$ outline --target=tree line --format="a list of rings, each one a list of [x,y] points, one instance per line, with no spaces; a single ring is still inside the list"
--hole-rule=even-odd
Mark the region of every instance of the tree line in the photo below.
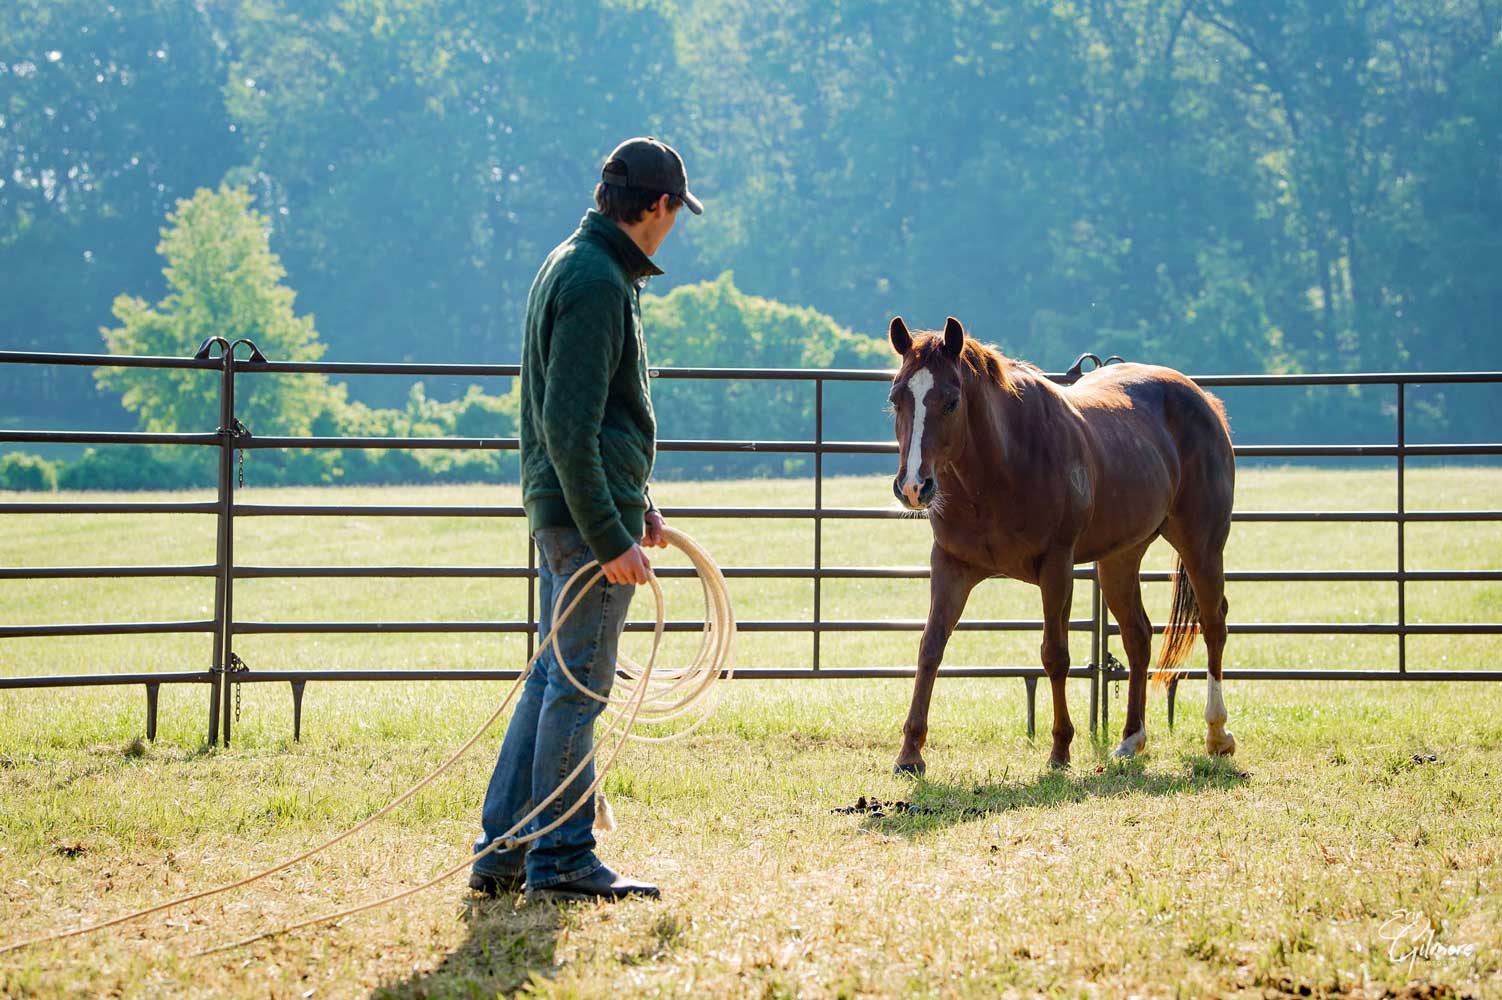
[[[731,270],[738,295],[816,310],[838,328],[875,341],[894,312],[929,328],[956,314],[981,338],[1055,371],[1086,350],[1169,364],[1191,372],[1502,368],[1502,7],[1490,0],[1028,0],[1014,4],[779,0],[590,0],[564,5],[508,0],[391,0],[314,6],[281,0],[150,0],[110,6],[76,0],[19,0],[0,11],[0,322],[7,349],[99,351],[118,295],[156,303],[170,292],[156,249],[166,215],[198,189],[243,188],[253,197],[298,303],[334,359],[514,361],[527,288],[541,258],[582,216],[604,152],[626,134],[654,133],[681,148],[707,215],[684,220],[663,253],[655,292],[714,282]],[[78,371],[0,369],[0,417],[117,419],[121,390]],[[1232,409],[1236,421],[1293,436],[1383,415],[1374,395],[1325,393]],[[1483,420],[1496,401],[1455,393],[1428,396],[1422,416],[1441,434]],[[721,338],[706,363],[802,364],[810,357],[797,342],[767,349],[741,336]],[[389,381],[349,387],[370,408],[404,409],[410,388]]]
[[[171,357],[232,327],[266,357],[297,362],[317,361],[326,351],[310,316],[297,314],[282,262],[269,246],[269,217],[255,209],[246,188],[201,189],[170,212],[158,248],[168,293],[155,304],[131,295],[118,295],[111,308],[118,325],[101,331],[110,354]],[[235,418],[251,435],[388,438],[516,438],[520,380],[505,378],[506,390],[469,383],[456,399],[431,398],[423,380],[409,385],[403,405],[377,408],[351,397],[348,384],[319,373],[249,374],[236,380]],[[879,342],[857,335],[817,311],[744,294],[728,272],[715,281],[681,285],[665,296],[643,296],[644,321],[652,327],[655,364],[691,367],[716,366],[727,347],[752,366],[773,367],[792,356],[797,367],[868,367],[883,355]],[[258,451],[249,480],[253,485],[374,484],[515,480],[519,472],[516,452],[487,449],[299,449]],[[88,448],[81,455],[52,458],[16,449],[0,456],[0,490],[106,489],[182,489],[215,484],[218,452],[208,448],[150,445]],[[805,436],[816,403],[807,383],[692,380],[660,386],[655,403],[660,422],[695,429],[700,437],[742,438],[750,426],[766,437],[790,439]],[[115,394],[142,430],[157,433],[218,425],[221,381],[212,370],[99,367],[93,375],[99,389]],[[808,474],[807,458],[706,454],[676,457],[658,466],[658,478]],[[841,430],[851,427],[849,408],[826,423]]]

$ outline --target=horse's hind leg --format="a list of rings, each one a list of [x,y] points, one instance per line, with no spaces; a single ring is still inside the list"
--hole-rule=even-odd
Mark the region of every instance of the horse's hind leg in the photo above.
[[[1145,712],[1148,670],[1151,653],[1151,624],[1143,605],[1139,579],[1140,562],[1149,542],[1109,556],[1098,563],[1099,584],[1108,607],[1120,626],[1122,642],[1130,668],[1126,718],[1121,742],[1112,757],[1129,758],[1144,751],[1146,747]]]
[[[1206,751],[1213,755],[1230,755],[1236,751],[1236,739],[1225,727],[1227,716],[1222,690],[1222,658],[1227,635],[1224,563],[1223,554],[1231,523],[1235,473],[1229,438],[1223,438],[1187,466],[1180,504],[1163,527],[1163,535],[1176,549],[1195,596],[1208,655],[1206,706]]]
[[[1222,659],[1227,633],[1226,620],[1228,605],[1224,595],[1223,536],[1218,542],[1198,549],[1179,550],[1184,568],[1193,587],[1201,619],[1201,631],[1207,648],[1208,660],[1205,720],[1207,725],[1206,752],[1213,755],[1230,755],[1235,753],[1236,742],[1232,733],[1226,729],[1227,714],[1222,692]]]

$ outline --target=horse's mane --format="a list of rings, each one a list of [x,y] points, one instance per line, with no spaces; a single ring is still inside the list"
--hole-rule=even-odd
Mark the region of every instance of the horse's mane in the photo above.
[[[974,377],[991,384],[1014,396],[1020,395],[1021,390],[1014,376],[1013,369],[1036,371],[1030,364],[1005,357],[995,348],[981,343],[967,336],[964,341],[959,360],[964,367]],[[914,335],[915,356],[920,363],[925,363],[929,357],[943,347],[944,335],[940,332],[925,332]]]

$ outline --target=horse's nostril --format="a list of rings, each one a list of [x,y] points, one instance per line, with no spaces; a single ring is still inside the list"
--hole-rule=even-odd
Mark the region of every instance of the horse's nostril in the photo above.
[[[919,501],[926,504],[934,494],[936,486],[932,476],[924,479],[921,485],[919,493]]]

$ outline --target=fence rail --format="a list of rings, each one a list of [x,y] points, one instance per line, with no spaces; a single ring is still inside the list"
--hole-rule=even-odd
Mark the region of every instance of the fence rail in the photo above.
[[[526,633],[530,655],[536,640],[536,554],[529,542],[528,566],[242,566],[234,557],[234,523],[239,518],[293,516],[524,518],[520,506],[301,505],[237,503],[233,475],[236,451],[279,448],[518,449],[516,438],[252,437],[235,418],[235,378],[293,373],[421,376],[516,377],[518,365],[267,362],[250,342],[212,338],[192,359],[0,351],[0,364],[205,370],[219,373],[220,422],[213,432],[183,433],[0,430],[0,443],[137,444],[213,447],[219,451],[217,493],[213,501],[172,502],[0,501],[0,514],[198,514],[216,518],[216,561],[201,565],[0,567],[0,580],[212,577],[215,581],[214,617],[205,620],[0,626],[0,638],[211,633],[213,650],[203,671],[0,677],[0,690],[141,684],[147,695],[147,737],[155,738],[161,684],[206,684],[209,688],[208,743],[230,742],[232,719],[231,683],[289,682],[293,696],[295,738],[300,736],[303,692],[308,681],[510,680],[516,670],[454,669],[374,670],[248,670],[235,652],[235,638],[246,635],[330,633]],[[1195,380],[1205,387],[1391,386],[1395,392],[1396,432],[1394,441],[1335,445],[1237,445],[1236,455],[1247,458],[1383,458],[1395,461],[1397,502],[1395,510],[1237,511],[1233,520],[1252,523],[1371,523],[1397,526],[1397,561],[1392,570],[1331,571],[1317,570],[1230,571],[1226,579],[1241,582],[1386,582],[1398,585],[1396,621],[1356,623],[1233,623],[1231,634],[1396,636],[1397,669],[1226,669],[1226,678],[1269,679],[1471,681],[1502,680],[1502,670],[1470,669],[1408,671],[1406,641],[1410,635],[1502,635],[1502,623],[1410,623],[1406,615],[1407,582],[1502,581],[1502,570],[1411,570],[1406,567],[1405,530],[1407,523],[1502,522],[1502,511],[1406,510],[1405,473],[1408,458],[1502,456],[1502,442],[1410,444],[1406,439],[1406,390],[1411,385],[1502,384],[1502,372],[1389,373],[1202,376]],[[922,630],[919,619],[853,620],[825,618],[821,599],[823,580],[926,579],[927,566],[831,567],[823,563],[823,524],[831,520],[885,520],[904,516],[888,509],[827,507],[823,502],[824,456],[896,454],[892,442],[825,440],[824,386],[833,382],[887,382],[891,372],[863,370],[656,368],[648,372],[653,379],[760,380],[811,382],[814,388],[814,437],[810,440],[662,440],[659,451],[802,454],[813,457],[814,504],[806,507],[678,507],[663,511],[672,518],[794,519],[813,522],[812,565],[727,568],[726,578],[808,580],[814,584],[811,618],[739,622],[742,632],[809,633],[812,643],[811,667],[740,669],[735,676],[766,679],[910,677],[915,671],[902,667],[825,668],[820,664],[821,636],[836,633]],[[235,617],[235,581],[267,578],[491,578],[528,580],[526,621],[257,622]],[[1127,676],[1110,651],[1110,639],[1120,633],[1108,617],[1092,567],[1079,567],[1074,578],[1090,583],[1090,617],[1072,619],[1069,629],[1091,634],[1090,661],[1069,675],[1089,682],[1091,732],[1109,724],[1109,683]],[[945,667],[945,676],[1021,678],[1027,691],[1029,733],[1033,733],[1038,666]],[[1041,629],[1041,620],[963,620],[960,631],[1021,631]],[[698,631],[701,623],[674,621],[668,631]],[[690,569],[663,568],[661,577],[690,577]],[[1171,574],[1148,571],[1143,581],[1166,582]],[[1169,716],[1172,720],[1174,685],[1169,687]],[[235,356],[247,344],[251,358]]]

